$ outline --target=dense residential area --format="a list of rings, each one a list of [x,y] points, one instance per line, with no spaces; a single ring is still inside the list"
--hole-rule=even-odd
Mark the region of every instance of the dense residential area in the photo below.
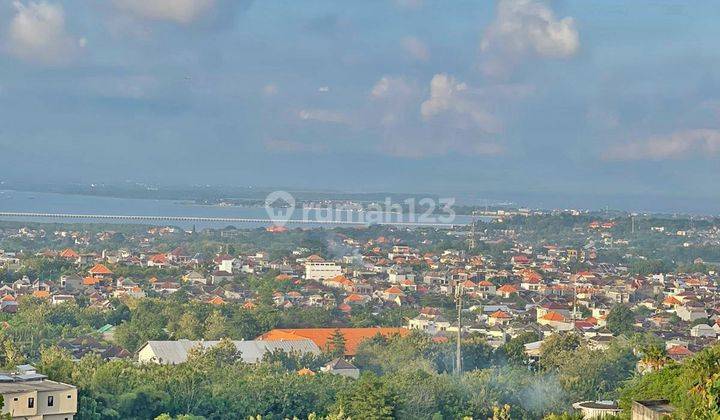
[[[26,382],[45,390],[51,383],[72,390],[78,418],[233,418],[261,415],[265,418],[462,418],[589,418],[598,414],[628,416],[638,410],[669,410],[680,416],[713,412],[712,389],[696,376],[715,370],[720,351],[715,345],[720,328],[720,307],[717,300],[720,253],[720,220],[708,218],[566,211],[535,211],[490,219],[450,229],[412,227],[205,229],[133,225],[2,223],[0,231],[0,357],[10,378],[31,370],[36,377]],[[12,382],[3,385],[6,409],[24,404],[12,399]]]

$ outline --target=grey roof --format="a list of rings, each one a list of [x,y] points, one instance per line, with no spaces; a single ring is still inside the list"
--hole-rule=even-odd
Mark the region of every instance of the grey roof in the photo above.
[[[326,367],[332,370],[357,370],[358,368],[341,358],[337,358],[327,364]]]
[[[321,353],[316,344],[310,340],[248,340],[246,341],[232,341],[235,346],[241,355],[243,362],[250,363],[256,363],[262,360],[265,353],[277,350],[282,350],[286,352],[297,352],[302,354],[311,353],[316,355]],[[221,341],[195,341],[183,339],[174,341],[149,341],[142,347],[140,351],[144,350],[149,345],[157,360],[153,361],[164,364],[178,364],[186,361],[189,351],[194,348],[200,346],[207,349],[217,345]]]
[[[2,394],[17,393],[31,391],[56,391],[71,390],[76,388],[75,386],[59,382],[48,380],[35,380],[31,381],[26,381],[4,382],[0,383],[0,393]]]

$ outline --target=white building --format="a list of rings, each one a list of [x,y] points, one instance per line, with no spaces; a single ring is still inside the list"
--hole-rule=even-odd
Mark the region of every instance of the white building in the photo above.
[[[195,341],[184,339],[172,341],[149,341],[137,351],[138,362],[143,363],[174,364],[184,363],[187,359],[190,350],[197,348],[208,349],[217,345],[221,341]],[[296,353],[303,355],[309,353],[318,355],[322,352],[312,340],[234,340],[233,342],[244,363],[257,363],[261,361],[266,353],[281,350],[287,353]]]
[[[319,261],[307,261],[305,264],[305,279],[310,280],[317,280],[330,279],[342,275],[342,267],[333,262]]]

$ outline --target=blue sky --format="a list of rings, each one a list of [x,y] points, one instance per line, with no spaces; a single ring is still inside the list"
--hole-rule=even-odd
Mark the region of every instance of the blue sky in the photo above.
[[[612,204],[630,196],[640,200],[687,199],[716,205],[720,199],[720,61],[718,11],[711,2],[584,0],[427,1],[423,0],[313,1],[244,0],[3,0],[0,9],[0,179],[52,182],[150,181],[165,184],[223,184],[377,191],[456,192],[542,196],[614,197]]]

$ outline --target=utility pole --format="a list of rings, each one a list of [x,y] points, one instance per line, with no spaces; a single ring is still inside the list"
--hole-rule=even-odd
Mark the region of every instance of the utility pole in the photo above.
[[[577,318],[577,274],[576,274],[574,279],[573,286],[573,304],[572,321],[574,322]]]
[[[455,372],[459,377],[462,373],[462,359],[461,350],[462,328],[462,298],[463,292],[461,284],[456,284],[455,294],[457,310],[457,321],[458,325],[456,347],[456,351]]]
[[[477,211],[473,210],[472,213],[471,225],[471,229],[469,241],[469,248],[472,252],[476,247],[476,215]]]

